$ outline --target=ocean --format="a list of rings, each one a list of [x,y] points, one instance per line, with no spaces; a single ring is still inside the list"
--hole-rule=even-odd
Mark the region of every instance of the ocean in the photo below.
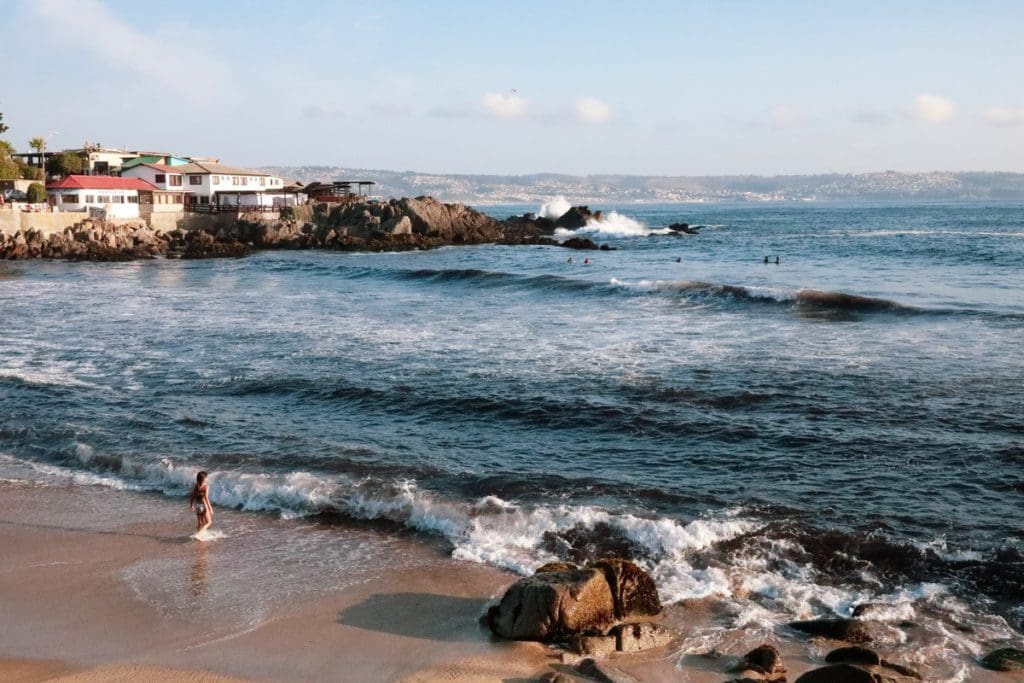
[[[525,573],[552,559],[584,561],[610,554],[630,556],[654,573],[664,602],[707,598],[730,606],[726,628],[776,631],[790,619],[851,614],[858,605],[892,625],[913,622],[927,637],[890,643],[946,662],[945,680],[963,680],[962,660],[994,645],[1024,642],[1024,203],[599,205],[607,220],[576,232],[614,249],[589,252],[550,247],[473,246],[404,253],[264,252],[241,259],[115,263],[0,263],[0,478],[185,496],[198,469],[209,469],[213,504],[320,523],[367,521],[382,539],[398,528],[443,544],[452,557]],[[477,207],[499,219],[540,207]],[[680,220],[699,227],[699,235],[673,235],[664,227]],[[716,632],[683,648],[714,646]]]

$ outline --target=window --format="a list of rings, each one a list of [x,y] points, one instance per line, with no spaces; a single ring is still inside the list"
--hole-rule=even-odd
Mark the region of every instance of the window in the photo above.
[[[243,179],[237,176],[233,176],[232,179],[232,184],[236,186],[239,185],[243,184]]]
[[[265,186],[266,184],[266,178],[264,177],[260,177],[259,182],[259,183],[261,186]]]
[[[170,175],[169,186],[182,186],[182,177],[179,175]]]
[[[137,196],[133,196],[129,195],[127,198],[128,203],[134,204],[138,204],[139,202],[139,197]]]
[[[220,181],[220,176],[216,175],[212,175],[214,176],[211,176],[211,181],[213,185],[218,185]]]
[[[95,199],[94,195],[85,195],[84,198],[84,203],[89,204],[95,203]]]
[[[79,194],[62,194],[62,203],[72,203],[77,204],[79,201]]]
[[[209,197],[203,196],[201,197],[200,198],[200,204],[205,205],[209,204]]]
[[[189,185],[202,185],[202,177],[199,175],[189,175]]]
[[[166,183],[166,174],[156,174],[155,177],[155,182],[158,183],[163,184],[161,183]]]
[[[115,195],[111,197],[111,203],[122,204],[123,204],[125,199],[124,196],[119,194],[120,195]]]

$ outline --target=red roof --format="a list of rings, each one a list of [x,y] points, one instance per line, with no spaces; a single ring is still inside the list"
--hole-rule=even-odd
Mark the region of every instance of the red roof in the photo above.
[[[69,175],[57,182],[46,185],[48,190],[54,189],[111,190],[142,190],[151,191],[158,190],[154,186],[138,178],[127,178],[108,176],[95,176]]]

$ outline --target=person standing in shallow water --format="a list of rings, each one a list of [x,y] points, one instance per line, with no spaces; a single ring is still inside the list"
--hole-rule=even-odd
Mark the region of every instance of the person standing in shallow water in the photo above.
[[[190,498],[190,509],[197,514],[197,533],[201,533],[207,529],[212,525],[212,508],[209,498],[209,487],[206,481],[209,474],[205,471],[201,471],[197,473],[196,482],[192,490]]]

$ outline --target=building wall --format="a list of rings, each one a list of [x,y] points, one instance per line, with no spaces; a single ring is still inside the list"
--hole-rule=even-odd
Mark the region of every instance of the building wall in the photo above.
[[[86,216],[80,213],[25,212],[20,210],[0,209],[0,232],[11,236],[19,231],[38,230],[45,234],[58,233],[84,220]]]
[[[75,190],[51,190],[50,195],[54,207],[62,212],[87,212],[91,209],[98,209],[105,210],[108,218],[139,218],[138,194],[137,190],[101,190],[77,189]],[[70,197],[77,197],[77,201],[73,202],[64,201]],[[119,197],[123,201],[116,201]]]
[[[42,181],[27,179],[6,179],[4,180],[0,180],[0,190],[14,189],[23,192],[27,192],[29,186],[34,183],[40,182]]]
[[[185,177],[183,191],[194,193],[202,204],[202,198],[206,198],[206,203],[217,203],[214,197],[216,193],[230,193],[236,191],[266,191],[283,187],[283,182],[280,178],[269,176],[226,175],[220,174],[190,174]],[[242,195],[240,203],[244,206],[261,204],[265,206],[273,206],[273,195],[264,195],[261,202],[255,195]],[[220,203],[234,205],[239,203],[235,197],[228,195]],[[190,178],[199,178],[199,185],[193,185]],[[259,183],[262,178],[263,184]]]
[[[184,183],[188,181],[182,176],[182,186],[176,186],[170,184],[172,174],[165,173],[154,168],[143,166],[136,166],[122,171],[121,176],[139,178],[151,184],[160,189],[175,191],[185,191]],[[156,181],[156,175],[165,175],[165,180],[161,183]],[[182,174],[177,174],[180,178]]]

